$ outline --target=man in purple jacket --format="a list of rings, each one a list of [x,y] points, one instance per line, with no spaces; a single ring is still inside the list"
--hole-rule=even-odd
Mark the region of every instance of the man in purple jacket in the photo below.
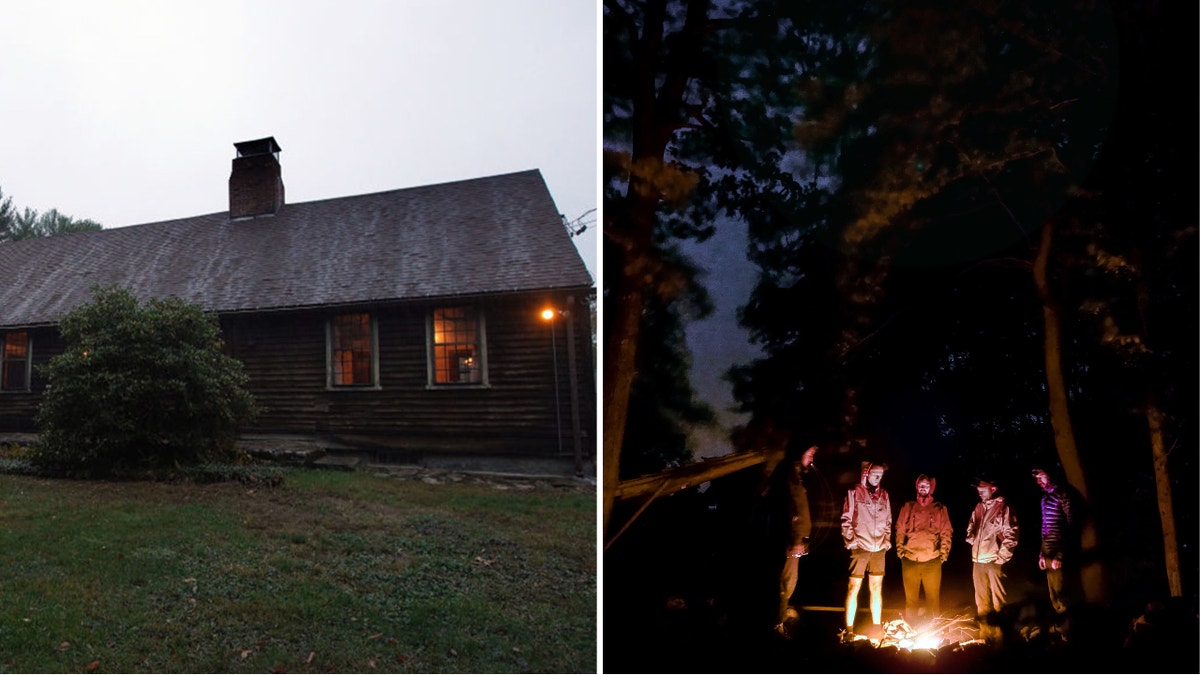
[[[1040,466],[1035,466],[1031,473],[1042,492],[1040,504],[1041,524],[1041,543],[1038,560],[1039,568],[1045,571],[1050,602],[1057,616],[1052,629],[1064,633],[1068,611],[1070,607],[1073,593],[1066,582],[1065,573],[1068,567],[1077,563],[1074,559],[1075,549],[1076,513],[1070,493],[1060,485],[1050,471]]]

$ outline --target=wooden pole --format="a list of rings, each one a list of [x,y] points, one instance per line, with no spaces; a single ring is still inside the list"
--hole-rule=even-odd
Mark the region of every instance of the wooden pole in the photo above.
[[[577,373],[574,323],[575,319],[573,311],[575,300],[574,296],[567,296],[567,303],[568,309],[565,313],[567,336],[568,366],[572,431],[575,465],[575,474],[578,478],[583,476],[583,460],[579,406],[578,378]]]

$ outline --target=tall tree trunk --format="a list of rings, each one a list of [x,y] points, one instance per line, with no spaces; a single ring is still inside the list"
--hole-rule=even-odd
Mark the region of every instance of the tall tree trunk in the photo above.
[[[612,313],[611,324],[605,342],[603,412],[603,531],[607,537],[611,512],[615,501],[619,479],[620,456],[623,443],[629,397],[636,374],[637,347],[641,329],[642,300],[645,284],[641,282],[626,260],[630,251],[624,251],[618,276],[612,283],[612,292],[604,308]]]
[[[1147,422],[1156,486],[1156,493],[1164,544],[1164,559],[1169,590],[1172,596],[1182,596],[1183,592],[1171,486],[1168,468],[1168,455],[1164,448],[1162,425],[1162,413],[1159,409],[1152,383],[1147,385],[1146,407],[1145,411]],[[1139,276],[1136,284],[1138,305],[1141,317],[1143,341],[1149,346],[1149,322],[1150,300],[1149,290],[1144,280]],[[1143,269],[1141,256],[1136,250],[1134,254],[1135,268],[1139,271]]]
[[[653,238],[663,192],[659,182],[668,143],[679,125],[688,80],[688,58],[676,58],[674,68],[660,78],[659,68],[662,64],[664,36],[669,16],[668,0],[649,0],[644,5],[641,32],[635,47],[637,67],[633,109],[633,125],[629,183],[625,197],[625,223],[605,222],[606,237],[618,245],[621,257],[617,273],[605,302],[605,311],[613,317],[605,340],[603,413],[603,530],[607,537],[612,508],[615,502],[629,397],[636,374],[637,356],[645,294],[651,290],[656,256]],[[680,34],[693,35],[700,31],[708,18],[709,0],[693,0],[687,3],[685,24]]]
[[[1164,449],[1163,436],[1161,424],[1161,412],[1157,406],[1155,397],[1152,391],[1147,396],[1146,414],[1153,460],[1157,498],[1164,543],[1164,557],[1168,584],[1171,596],[1182,596],[1183,593],[1171,486],[1168,470],[1168,455]]]
[[[1057,452],[1068,481],[1080,494],[1084,500],[1090,500],[1087,482],[1075,440],[1069,412],[1069,400],[1062,368],[1060,311],[1050,287],[1047,273],[1054,232],[1054,220],[1044,223],[1032,270],[1032,274],[1043,312],[1043,335],[1049,414]],[[1094,519],[1089,516],[1082,524],[1080,533],[1082,557],[1081,579],[1086,600],[1094,604],[1106,603],[1108,592],[1100,557],[1097,532]]]

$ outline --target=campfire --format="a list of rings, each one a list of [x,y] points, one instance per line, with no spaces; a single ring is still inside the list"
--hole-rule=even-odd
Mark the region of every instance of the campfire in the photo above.
[[[960,645],[983,644],[985,641],[979,637],[979,629],[973,617],[960,616],[951,618],[935,617],[915,627],[900,619],[884,623],[882,627],[882,634],[878,636],[856,635],[854,641],[869,641],[875,647],[895,647],[902,650],[911,651],[924,650],[935,651],[947,646]]]

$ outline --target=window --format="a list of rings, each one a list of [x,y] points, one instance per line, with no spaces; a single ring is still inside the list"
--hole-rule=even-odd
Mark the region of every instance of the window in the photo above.
[[[22,331],[3,334],[3,350],[0,356],[0,390],[7,391],[29,391],[29,377],[31,365],[31,351],[28,333]]]
[[[329,351],[330,355],[329,382],[332,387],[355,387],[372,386],[376,384],[377,374],[375,324],[368,312],[337,315],[330,323],[329,332]]]
[[[467,307],[438,308],[433,311],[431,343],[432,349],[432,385],[463,384],[485,384],[484,354],[481,345],[483,332],[482,319],[475,309]]]

